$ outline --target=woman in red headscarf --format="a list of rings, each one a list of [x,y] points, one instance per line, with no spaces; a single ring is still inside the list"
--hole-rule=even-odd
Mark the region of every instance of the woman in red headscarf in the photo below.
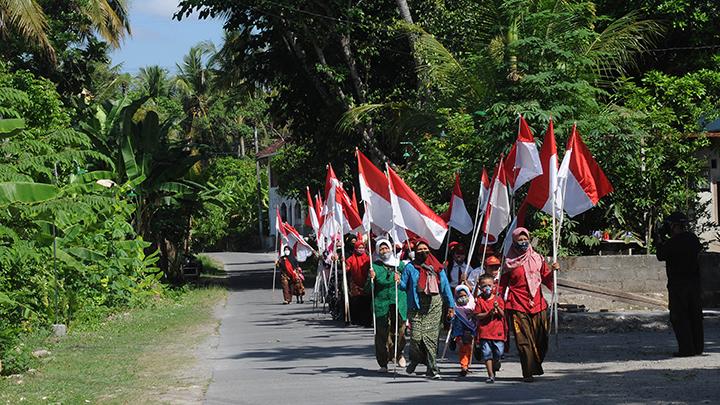
[[[552,269],[559,269],[558,263],[553,263],[552,268],[545,262],[542,256],[533,250],[529,240],[530,233],[527,229],[521,227],[515,229],[512,234],[513,245],[504,260],[500,282],[500,291],[507,291],[506,311],[509,315],[509,321],[513,330],[522,368],[523,377],[525,382],[530,382],[534,380],[533,375],[543,375],[542,363],[548,348],[548,305],[542,294],[541,284],[545,284],[548,288],[552,289]]]
[[[370,259],[366,251],[366,246],[363,241],[359,240],[354,243],[354,252],[346,260],[346,271],[349,277],[350,318],[353,324],[369,327],[372,326],[372,297],[366,293],[364,288],[366,283],[371,264]]]

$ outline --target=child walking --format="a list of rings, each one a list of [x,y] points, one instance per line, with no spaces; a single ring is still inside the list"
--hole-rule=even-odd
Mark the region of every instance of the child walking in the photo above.
[[[475,301],[471,293],[470,288],[463,284],[459,284],[455,289],[456,303],[455,313],[452,322],[452,334],[453,342],[457,348],[460,365],[461,367],[460,376],[466,376],[469,371],[469,365],[472,354],[477,327],[474,317]]]
[[[478,325],[478,336],[482,353],[482,359],[485,363],[488,374],[487,383],[495,383],[495,372],[500,369],[500,362],[501,356],[504,352],[505,334],[504,309],[505,305],[503,300],[500,296],[493,293],[494,283],[494,278],[489,274],[485,274],[480,277],[479,283],[480,289],[480,295],[477,300],[475,308],[475,315]]]

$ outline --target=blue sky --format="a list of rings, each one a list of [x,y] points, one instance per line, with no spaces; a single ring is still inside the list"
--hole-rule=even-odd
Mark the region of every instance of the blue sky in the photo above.
[[[129,5],[132,36],[126,39],[120,48],[111,53],[112,65],[123,63],[123,71],[135,74],[140,67],[151,65],[159,65],[175,72],[175,66],[188,51],[190,47],[202,41],[211,40],[218,46],[222,43],[222,21],[210,19],[198,21],[196,13],[180,21],[172,20],[172,16],[177,9],[178,0],[131,0]]]

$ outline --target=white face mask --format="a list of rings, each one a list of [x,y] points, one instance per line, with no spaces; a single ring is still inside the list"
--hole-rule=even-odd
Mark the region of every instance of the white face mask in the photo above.
[[[291,252],[289,249],[285,249],[284,251],[284,255],[287,256],[289,256]]]

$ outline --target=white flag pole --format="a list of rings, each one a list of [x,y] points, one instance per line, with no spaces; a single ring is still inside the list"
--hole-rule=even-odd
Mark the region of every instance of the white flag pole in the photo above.
[[[375,302],[375,298],[374,279],[372,279],[370,283],[371,289],[371,303],[372,307],[371,309],[372,313],[373,329],[373,337],[376,333],[376,325]],[[367,231],[367,245],[368,253],[370,260],[370,268],[372,269],[373,264],[372,249],[371,232],[369,228]],[[368,205],[367,201],[363,201],[365,210],[365,215],[367,215],[368,209]]]
[[[279,228],[283,225],[279,224],[276,224],[276,236],[275,240],[276,254],[276,264],[273,270],[272,292],[271,295],[274,299],[275,295],[276,279],[277,265],[280,255],[280,248],[279,241],[280,237],[279,232]],[[276,204],[276,213],[279,212],[279,208]],[[278,218],[276,214],[276,223]]]
[[[466,260],[466,267],[470,267],[470,262],[474,252],[479,230],[478,225],[480,218],[480,214],[483,196],[483,185],[481,179],[480,185],[480,189],[478,194],[478,198],[476,210],[474,226],[472,235],[471,240],[469,253]],[[483,207],[482,213],[483,218],[485,210]]]

